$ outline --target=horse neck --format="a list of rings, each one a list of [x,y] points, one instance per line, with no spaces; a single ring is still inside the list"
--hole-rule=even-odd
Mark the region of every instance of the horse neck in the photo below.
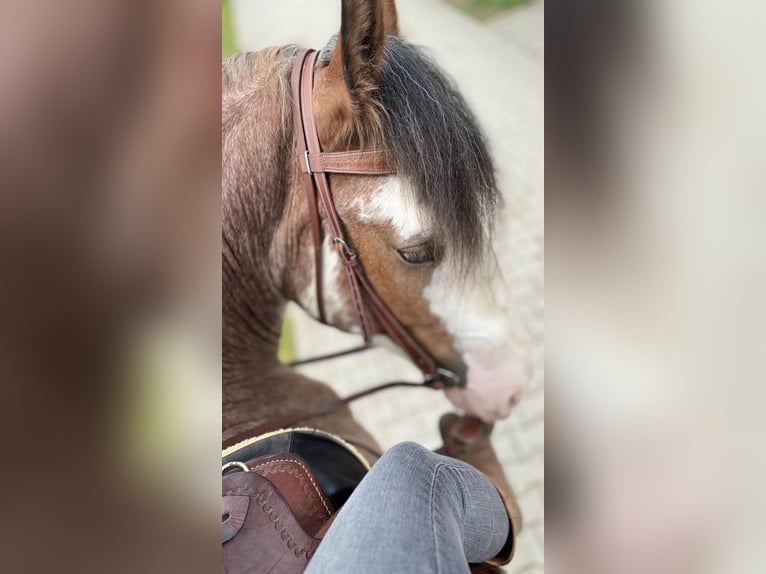
[[[224,150],[222,294],[223,337],[222,346],[224,386],[230,382],[258,382],[280,367],[277,354],[291,271],[296,266],[295,249],[291,244],[288,228],[294,165],[292,154],[291,118],[283,84],[279,77],[283,70],[255,70],[254,88],[240,91],[224,97],[223,120],[223,142]],[[266,75],[273,75],[272,81],[263,81]]]

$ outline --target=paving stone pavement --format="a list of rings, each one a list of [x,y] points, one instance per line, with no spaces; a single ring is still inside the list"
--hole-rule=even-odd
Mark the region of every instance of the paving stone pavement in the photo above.
[[[489,139],[506,205],[500,217],[496,245],[500,265],[515,301],[518,317],[526,323],[534,374],[527,395],[508,420],[497,424],[493,435],[495,447],[519,496],[526,523],[514,561],[507,570],[514,574],[543,572],[544,551],[544,415],[543,354],[544,288],[543,255],[544,136],[543,3],[535,3],[517,13],[512,12],[487,22],[477,22],[440,0],[398,1],[401,32],[405,38],[425,48],[455,80],[477,116]],[[291,43],[319,49],[339,27],[340,3],[336,0],[234,0],[232,8],[239,47],[250,50]],[[435,449],[440,443],[437,426],[439,416],[453,407],[439,392],[403,389],[363,400],[352,407],[355,414],[385,447],[410,439]],[[331,384],[342,396],[382,381],[402,379],[419,380],[419,372],[402,359],[380,348],[363,354],[305,368],[305,373]],[[355,338],[315,323],[296,308],[289,309],[294,319],[298,354],[308,356],[355,343]]]

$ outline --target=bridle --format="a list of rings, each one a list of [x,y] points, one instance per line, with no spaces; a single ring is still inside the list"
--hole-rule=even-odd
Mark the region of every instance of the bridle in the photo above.
[[[363,338],[363,344],[354,348],[290,363],[296,365],[322,361],[365,350],[371,347],[373,335],[368,314],[368,309],[393,341],[402,348],[424,375],[424,381],[420,383],[395,381],[382,384],[334,401],[305,410],[277,417],[224,441],[223,446],[227,448],[262,434],[289,427],[311,418],[326,415],[361,398],[395,387],[426,387],[441,389],[456,386],[464,387],[466,381],[456,373],[438,366],[436,361],[409,333],[378,295],[366,276],[358,256],[348,242],[331,193],[327,173],[381,176],[395,173],[384,150],[368,150],[341,152],[322,152],[312,105],[315,66],[318,54],[315,50],[302,50],[297,56],[292,70],[291,81],[294,111],[297,154],[309,208],[315,258],[316,296],[320,322],[326,323],[322,282],[322,228],[319,206],[321,200],[332,235],[333,245],[343,263],[352,296],[353,303]]]
[[[322,152],[313,111],[312,99],[317,51],[304,49],[298,55],[294,64],[291,78],[297,147],[297,158],[301,171],[311,219],[315,265],[317,307],[320,321],[326,324],[322,283],[322,228],[319,210],[319,200],[323,206],[332,235],[333,246],[340,257],[347,276],[353,303],[364,341],[364,345],[349,350],[301,361],[300,364],[337,357],[369,348],[372,343],[372,333],[367,308],[393,341],[402,348],[424,375],[424,384],[439,389],[451,386],[464,386],[464,382],[458,374],[438,366],[434,359],[409,333],[378,295],[366,276],[357,254],[349,245],[330,190],[327,173],[378,176],[396,173],[383,150],[368,150],[341,152]]]

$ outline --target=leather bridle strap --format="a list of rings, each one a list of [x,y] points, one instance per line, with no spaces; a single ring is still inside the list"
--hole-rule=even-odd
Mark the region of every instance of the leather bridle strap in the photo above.
[[[310,214],[315,258],[316,294],[320,321],[326,322],[322,284],[322,228],[319,209],[320,201],[332,235],[332,244],[340,257],[347,275],[354,308],[360,324],[364,345],[355,351],[371,346],[373,334],[367,312],[368,307],[392,340],[403,349],[425,376],[425,384],[438,388],[463,384],[461,378],[451,371],[438,367],[435,361],[406,330],[375,291],[365,274],[357,254],[349,245],[331,194],[327,173],[358,175],[385,175],[395,173],[384,150],[368,150],[324,153],[321,149],[312,102],[314,75],[317,51],[305,50],[298,53],[291,77],[294,108],[297,157],[301,171]]]
[[[311,172],[302,169],[302,177],[311,219],[315,267],[316,289],[319,319],[322,323],[326,322],[322,290],[322,231],[317,202],[317,192]],[[303,104],[301,89],[303,66],[309,56],[308,51],[301,51],[298,56],[292,70],[291,81],[294,111],[293,111],[295,126],[294,132],[296,141],[296,146],[299,158],[303,158],[308,167],[310,156],[302,112]],[[313,67],[315,57],[310,61]]]
[[[386,175],[394,173],[388,162],[384,152],[373,150],[367,151],[345,152],[326,152],[311,154],[306,151],[305,161],[300,164],[304,173],[332,173],[366,175]]]

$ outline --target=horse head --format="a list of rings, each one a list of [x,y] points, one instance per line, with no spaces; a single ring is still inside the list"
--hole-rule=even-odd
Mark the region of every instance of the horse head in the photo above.
[[[337,174],[328,176],[334,203],[346,233],[373,288],[408,332],[440,365],[459,374],[468,385],[447,389],[447,395],[459,407],[488,421],[507,417],[529,379],[522,351],[512,344],[511,313],[491,244],[498,194],[492,161],[478,123],[451,81],[426,55],[399,37],[394,1],[375,0],[343,0],[341,31],[320,53],[315,72],[313,106],[322,151],[386,150],[396,174],[383,176]],[[294,165],[292,213],[286,219],[298,253],[290,287],[291,297],[316,319],[320,316],[316,292],[317,273],[313,270],[314,251],[298,159]],[[322,246],[322,302],[325,322],[342,330],[353,332],[360,330],[342,260],[332,243],[332,232],[325,228]],[[373,319],[373,331],[384,332]]]

